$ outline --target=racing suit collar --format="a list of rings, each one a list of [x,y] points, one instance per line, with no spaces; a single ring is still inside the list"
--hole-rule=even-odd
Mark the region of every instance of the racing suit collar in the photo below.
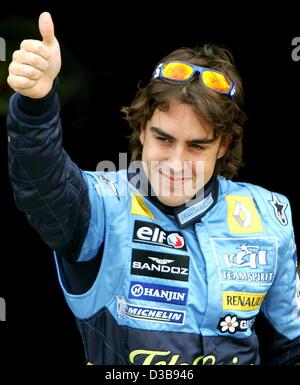
[[[153,204],[166,214],[174,216],[180,228],[185,228],[195,223],[200,221],[203,216],[214,206],[217,201],[218,197],[219,183],[216,175],[214,175],[199,193],[191,200],[179,206],[174,207],[168,206],[159,201],[153,190],[151,185],[142,167],[139,171],[132,171],[129,166],[127,173],[128,181],[133,184],[134,177],[138,177],[139,183],[135,186],[142,195],[147,197]]]

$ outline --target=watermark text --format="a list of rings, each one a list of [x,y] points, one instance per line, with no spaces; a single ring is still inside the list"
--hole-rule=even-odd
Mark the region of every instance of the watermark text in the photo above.
[[[6,61],[6,43],[4,38],[2,37],[0,37],[0,61]]]
[[[300,37],[294,37],[292,40],[291,45],[294,47],[292,51],[291,56],[293,61],[296,62],[300,61]]]
[[[6,321],[6,303],[4,298],[0,297],[0,321]]]

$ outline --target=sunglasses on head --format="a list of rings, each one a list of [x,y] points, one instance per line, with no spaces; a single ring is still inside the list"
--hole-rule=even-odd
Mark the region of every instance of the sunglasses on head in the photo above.
[[[156,68],[153,74],[152,78],[154,79],[158,78],[162,79],[171,80],[179,82],[186,82],[193,78],[193,76],[198,72],[200,76],[204,85],[209,88],[216,92],[230,96],[234,101],[236,95],[234,82],[227,76],[223,73],[217,70],[196,65],[192,64],[188,62],[180,61],[167,61],[169,62],[160,63]]]

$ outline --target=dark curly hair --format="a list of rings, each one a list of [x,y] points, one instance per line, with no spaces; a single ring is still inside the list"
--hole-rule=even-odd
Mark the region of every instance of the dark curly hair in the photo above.
[[[171,100],[176,100],[182,103],[190,105],[201,121],[205,121],[213,127],[215,138],[219,137],[223,140],[230,138],[230,144],[225,155],[217,161],[215,173],[230,178],[236,175],[238,170],[242,163],[242,143],[243,129],[246,119],[246,115],[242,109],[243,103],[243,92],[241,79],[234,65],[231,53],[226,49],[214,44],[207,44],[193,49],[184,47],[174,51],[162,59],[159,63],[171,60],[180,60],[222,71],[234,81],[236,89],[236,100],[234,101],[228,96],[214,92],[204,85],[196,78],[186,83],[181,83],[159,79],[151,79],[145,87],[139,89],[130,107],[123,107],[121,111],[132,129],[132,133],[130,137],[131,161],[142,160],[142,145],[139,138],[141,127],[145,127],[147,122],[152,116],[156,109],[167,111]]]

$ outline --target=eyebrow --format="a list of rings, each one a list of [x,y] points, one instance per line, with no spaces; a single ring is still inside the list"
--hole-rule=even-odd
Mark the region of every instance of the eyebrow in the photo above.
[[[189,140],[185,142],[188,144],[209,144],[214,142],[215,140],[215,138],[197,138],[199,139]],[[152,132],[164,137],[170,140],[177,140],[174,137],[166,133],[161,129],[157,127],[152,126],[150,129]]]

